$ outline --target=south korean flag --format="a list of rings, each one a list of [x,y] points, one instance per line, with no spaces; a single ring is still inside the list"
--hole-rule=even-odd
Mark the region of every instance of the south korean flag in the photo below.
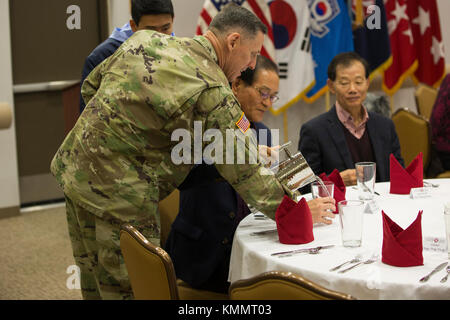
[[[282,112],[302,98],[314,85],[314,65],[311,52],[310,33],[310,15],[307,0],[277,0],[273,1],[268,1],[271,13],[273,33],[277,60],[280,71],[280,90],[279,95],[280,99],[272,107],[271,112],[276,115]]]

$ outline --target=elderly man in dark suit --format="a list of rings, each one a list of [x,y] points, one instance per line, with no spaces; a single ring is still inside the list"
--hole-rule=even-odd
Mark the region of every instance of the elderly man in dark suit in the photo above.
[[[392,152],[400,164],[405,165],[400,153],[400,146],[393,122],[389,119],[379,114],[367,111],[363,104],[369,85],[369,67],[367,62],[355,52],[347,52],[336,55],[328,67],[328,86],[331,92],[336,95],[336,102],[333,108],[327,112],[309,121],[302,126],[300,132],[299,148],[313,170],[318,175],[324,172],[328,175],[335,169],[339,171],[343,180],[346,185],[356,185],[356,178],[355,163],[365,161],[376,162],[377,170],[377,181],[389,181],[390,177],[389,171],[390,167],[389,157]]]

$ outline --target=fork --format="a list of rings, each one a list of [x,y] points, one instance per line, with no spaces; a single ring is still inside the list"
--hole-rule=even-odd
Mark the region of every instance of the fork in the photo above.
[[[442,283],[446,282],[450,273],[450,265],[448,265],[446,269],[447,274],[439,281]]]
[[[369,259],[365,261],[360,262],[346,269],[337,272],[342,273],[344,273],[362,264],[370,264],[376,262],[378,259],[378,255],[374,254],[376,255],[371,255],[373,256]]]
[[[361,254],[357,254],[353,259],[345,262],[329,270],[330,271],[335,271],[347,264],[356,263],[360,262],[362,257]]]

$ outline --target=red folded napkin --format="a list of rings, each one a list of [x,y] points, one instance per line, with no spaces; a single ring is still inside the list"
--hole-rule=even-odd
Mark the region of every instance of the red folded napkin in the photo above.
[[[405,170],[402,166],[401,166],[395,157],[391,153],[390,158],[390,193],[397,194],[409,194],[411,189],[412,188],[416,188],[423,187],[423,156],[421,151]]]
[[[320,174],[319,177],[324,181],[330,181],[334,183],[334,198],[336,202],[336,211],[332,212],[336,214],[339,213],[338,208],[338,202],[341,201],[346,200],[345,193],[346,195],[346,187],[338,170],[334,169],[332,173],[327,177],[325,173]]]
[[[413,223],[408,228],[404,230],[394,222],[382,211],[383,223],[383,234],[382,257],[382,262],[391,265],[401,267],[416,266],[423,265],[423,257],[422,252],[423,248],[422,241],[421,219],[423,210],[422,209]]]
[[[283,200],[277,209],[275,217],[278,233],[280,243],[287,244],[303,244],[308,243],[314,240],[312,216],[308,205],[305,199],[303,198],[297,203],[285,195]]]

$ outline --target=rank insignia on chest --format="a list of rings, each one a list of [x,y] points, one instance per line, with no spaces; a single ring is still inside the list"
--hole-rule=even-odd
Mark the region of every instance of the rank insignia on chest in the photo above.
[[[243,112],[240,118],[236,123],[237,127],[245,134],[248,129],[250,128],[250,124],[249,120],[248,120]]]

